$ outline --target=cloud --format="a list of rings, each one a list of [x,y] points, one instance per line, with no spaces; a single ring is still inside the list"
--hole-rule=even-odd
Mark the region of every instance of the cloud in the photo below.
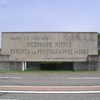
[[[9,2],[6,0],[0,0],[0,4],[7,4]]]

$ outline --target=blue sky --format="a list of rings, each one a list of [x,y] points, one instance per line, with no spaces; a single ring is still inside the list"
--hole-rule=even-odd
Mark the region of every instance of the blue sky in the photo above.
[[[1,32],[24,32],[29,31],[34,32],[38,31],[40,32],[47,31],[51,32],[55,31],[60,32],[100,32],[100,0],[0,0],[0,42],[1,42]],[[1,47],[1,43],[0,43],[0,47]]]

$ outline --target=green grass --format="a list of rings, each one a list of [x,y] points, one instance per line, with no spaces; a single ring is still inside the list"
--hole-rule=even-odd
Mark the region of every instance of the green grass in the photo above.
[[[51,74],[49,73],[54,74],[61,74],[74,73],[100,73],[100,71],[57,71],[51,70],[53,71],[49,71],[35,70],[28,70],[24,71],[0,71],[0,73],[47,73]]]

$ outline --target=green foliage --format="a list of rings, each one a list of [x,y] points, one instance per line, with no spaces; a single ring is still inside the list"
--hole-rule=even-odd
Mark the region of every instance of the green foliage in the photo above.
[[[28,70],[39,70],[40,68],[40,63],[38,62],[27,62],[27,66]]]
[[[98,55],[100,55],[100,50],[98,50]]]
[[[100,33],[98,33],[98,41],[100,44]]]
[[[27,66],[28,70],[60,70],[61,64],[61,62],[27,62]]]
[[[41,62],[41,66],[40,69],[43,70],[60,70],[61,62]]]
[[[98,53],[100,56],[100,33],[98,33]]]

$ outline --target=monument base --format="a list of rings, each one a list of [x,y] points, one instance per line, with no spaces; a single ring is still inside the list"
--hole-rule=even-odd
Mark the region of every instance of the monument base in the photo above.
[[[24,62],[20,61],[0,61],[0,71],[24,71],[25,69],[25,67]]]
[[[67,62],[62,62],[59,70],[74,71],[100,71],[100,56],[98,55],[90,55],[87,57],[87,61],[85,62],[68,62],[66,61]],[[27,69],[29,64],[30,63],[26,63],[26,61],[10,61],[9,59],[9,55],[0,55],[0,71],[23,71]],[[39,70],[40,66],[40,63],[38,62],[32,62],[32,68],[33,66],[36,70],[38,68]]]
[[[75,62],[74,65],[74,71],[100,71],[100,62]]]

